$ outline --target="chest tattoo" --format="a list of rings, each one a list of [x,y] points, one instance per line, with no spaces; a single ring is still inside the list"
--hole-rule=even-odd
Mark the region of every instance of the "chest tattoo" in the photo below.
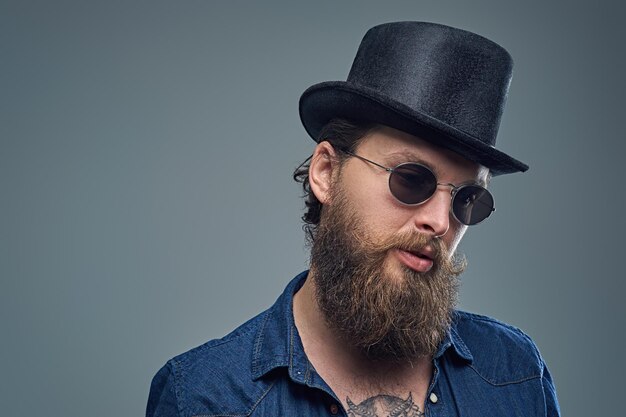
[[[425,415],[413,401],[411,392],[405,401],[399,397],[387,395],[378,395],[369,398],[356,405],[347,397],[348,410],[347,411],[349,417],[421,417]]]

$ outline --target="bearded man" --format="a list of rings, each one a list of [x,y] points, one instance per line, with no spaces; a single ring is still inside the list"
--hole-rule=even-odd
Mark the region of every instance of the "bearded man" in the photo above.
[[[456,310],[458,279],[465,262],[454,253],[467,228],[483,221],[494,211],[494,198],[486,188],[492,176],[527,170],[528,166],[493,147],[511,76],[512,60],[502,47],[478,35],[441,25],[417,22],[398,22],[370,28],[361,43],[347,81],[319,83],[305,91],[300,100],[300,113],[305,129],[318,143],[312,156],[293,173],[305,190],[307,211],[303,218],[311,248],[311,269],[295,277],[273,307],[219,340],[214,340],[169,361],[153,379],[146,416],[445,416],[560,416],[553,381],[534,343],[521,331],[490,318]]]

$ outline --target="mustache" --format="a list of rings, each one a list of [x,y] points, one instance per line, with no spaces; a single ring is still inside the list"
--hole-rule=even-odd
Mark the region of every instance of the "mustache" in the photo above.
[[[367,242],[373,253],[383,254],[395,249],[414,253],[418,253],[428,249],[428,256],[436,263],[441,264],[450,258],[450,252],[442,240],[421,232],[414,231],[412,232],[403,232],[395,234],[380,242]]]

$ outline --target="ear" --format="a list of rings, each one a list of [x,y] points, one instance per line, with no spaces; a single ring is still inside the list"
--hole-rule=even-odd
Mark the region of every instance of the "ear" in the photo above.
[[[336,152],[332,145],[326,141],[321,141],[316,147],[312,156],[309,171],[309,183],[312,191],[319,201],[323,204],[327,204],[330,198],[333,181],[339,172],[339,163],[336,156]]]

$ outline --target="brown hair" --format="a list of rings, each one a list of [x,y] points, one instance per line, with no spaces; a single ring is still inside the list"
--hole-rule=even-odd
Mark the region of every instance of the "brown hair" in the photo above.
[[[328,141],[336,150],[345,150],[354,152],[361,139],[368,135],[377,125],[370,122],[356,122],[351,120],[341,119],[333,119],[325,125],[317,138],[317,142]],[[312,156],[309,156],[305,161],[296,168],[293,174],[294,180],[302,184],[304,195],[306,211],[302,217],[304,222],[303,229],[306,234],[307,241],[310,245],[314,240],[316,230],[321,218],[322,208],[322,204],[311,190],[309,180],[309,169]],[[348,157],[341,152],[336,153],[341,164]]]

